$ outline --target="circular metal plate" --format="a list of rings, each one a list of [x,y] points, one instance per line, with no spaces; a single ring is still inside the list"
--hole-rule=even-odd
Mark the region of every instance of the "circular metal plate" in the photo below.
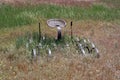
[[[58,19],[51,19],[47,20],[47,22],[48,26],[53,28],[54,27],[61,27],[61,28],[66,26],[66,22],[64,20]]]

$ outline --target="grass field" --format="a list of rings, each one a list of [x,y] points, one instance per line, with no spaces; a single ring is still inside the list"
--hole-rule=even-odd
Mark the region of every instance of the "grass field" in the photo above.
[[[85,2],[77,2],[80,0],[71,0],[71,3],[66,0],[61,0],[61,2],[58,1],[60,0],[46,0],[46,2],[45,2],[41,0],[31,0],[31,2],[26,0],[19,0],[21,1],[13,0],[4,0],[0,2],[0,56],[0,80],[120,80],[120,25],[120,1],[118,0],[95,0],[95,2],[89,2],[91,1]],[[98,48],[100,52],[100,58],[89,57],[85,57],[74,51],[76,50],[72,47],[69,49],[65,49],[64,51],[58,50],[52,52],[53,56],[49,58],[46,54],[46,51],[44,56],[42,55],[37,57],[37,61],[31,63],[30,56],[31,56],[30,52],[25,49],[25,46],[21,46],[18,50],[16,47],[16,40],[18,40],[17,45],[18,47],[23,44],[24,41],[22,39],[27,37],[25,36],[27,32],[31,33],[38,32],[38,25],[39,21],[41,23],[42,35],[47,35],[50,37],[56,37],[56,31],[57,30],[48,28],[47,24],[46,23],[47,19],[51,19],[49,18],[59,18],[63,19],[67,22],[67,26],[63,29],[62,33],[65,34],[70,35],[70,21],[73,21],[73,33],[75,36],[84,37],[88,38],[95,43]]]
[[[69,7],[64,6],[50,5],[46,5],[30,6],[16,7],[8,5],[2,5],[0,9],[0,14],[1,12],[0,19],[0,28],[7,27],[14,27],[18,26],[27,25],[37,22],[39,22],[39,19],[43,18],[47,19],[52,18],[65,18],[75,20],[97,20],[101,21],[99,20],[112,21],[119,20],[120,18],[120,10],[118,7],[117,9],[113,8],[109,8],[102,5],[92,5],[92,6],[87,8],[81,7],[75,7],[77,6]]]

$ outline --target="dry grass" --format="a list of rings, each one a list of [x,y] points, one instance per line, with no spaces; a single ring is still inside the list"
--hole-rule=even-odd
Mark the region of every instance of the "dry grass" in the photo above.
[[[2,3],[6,4],[10,4],[19,6],[26,5],[26,4],[29,5],[35,5],[44,4],[42,3],[46,4],[50,4],[65,5],[73,5],[77,6],[75,5],[79,6],[88,7],[95,3],[101,4],[100,3],[104,5],[104,4],[110,7],[119,8],[120,8],[119,6],[120,6],[119,2],[120,4],[120,1],[118,0],[68,0],[70,1],[66,0],[0,0],[1,5]]]
[[[78,21],[74,22],[74,35],[80,36],[83,37],[85,36],[91,39],[96,44],[100,51],[100,58],[98,59],[91,57],[84,57],[81,55],[76,53],[73,49],[69,51],[66,51],[69,53],[66,55],[59,51],[54,52],[54,54],[52,58],[48,58],[47,56],[38,56],[38,60],[32,64],[28,57],[26,56],[25,55],[25,49],[17,50],[13,48],[15,47],[10,44],[14,43],[10,41],[12,37],[12,38],[16,38],[17,36],[24,35],[25,32],[28,31],[37,31],[37,25],[25,26],[24,26],[20,28],[8,29],[2,30],[2,34],[0,34],[1,40],[0,38],[2,45],[0,47],[4,47],[0,50],[1,55],[0,56],[0,80],[48,80],[81,80],[79,79],[86,80],[119,80],[120,78],[120,49],[120,43],[119,45],[120,40],[120,36],[119,31],[120,33],[120,29],[119,25],[114,22],[91,21],[90,21]],[[46,26],[43,30],[44,33],[46,29],[47,30],[49,31],[45,33],[51,34],[51,35],[56,33],[54,32],[52,33],[50,32],[45,24],[45,22],[42,22],[42,28],[44,25],[44,27]],[[68,33],[70,32],[65,30],[69,29],[69,25],[68,24],[67,26],[63,31]],[[7,40],[10,45],[6,44]],[[7,48],[7,51],[2,51],[6,49],[4,48]],[[10,37],[9,37],[11,33],[13,35]],[[69,20],[65,20],[68,22],[69,22]],[[22,33],[21,31],[22,29]]]
[[[89,6],[95,2],[99,1],[97,0],[68,0],[70,1],[64,0],[1,0],[0,2],[2,3],[15,5],[20,6],[28,4],[31,5],[37,5],[42,3],[43,5],[43,3],[46,4],[51,4],[64,5],[73,5],[82,6],[86,7],[84,6]]]
[[[53,58],[48,61],[47,60],[46,58],[41,57],[39,61],[32,64],[25,59],[20,58],[15,61],[11,61],[11,62],[5,59],[1,60],[1,70],[2,74],[1,76],[1,80],[17,80],[52,80],[80,80],[78,79],[87,80],[91,79],[94,80],[119,80],[119,61],[118,63],[119,57],[120,55],[112,56],[111,59],[107,58],[108,59],[104,58],[97,59],[91,58],[84,58],[81,56],[77,54],[73,56],[68,56],[71,58],[65,58],[65,56],[64,56],[59,53],[57,53]],[[3,55],[2,57],[4,57]]]
[[[120,0],[101,0],[99,1],[106,5],[112,7],[116,8],[120,8]]]
[[[67,54],[61,53],[63,52],[59,51],[54,52],[53,57],[49,58],[46,56],[38,56],[37,61],[32,63],[31,62],[29,58],[29,54],[27,57],[26,55],[26,51],[27,50],[23,49],[16,50],[14,46],[14,40],[19,36],[21,36],[25,34],[25,32],[33,32],[38,30],[37,26],[39,25],[35,24],[29,26],[25,26],[13,28],[8,28],[0,29],[0,80],[120,80],[120,29],[119,24],[120,26],[119,19],[118,21],[110,22],[100,21],[83,20],[79,21],[73,21],[73,28],[74,28],[73,32],[75,36],[86,37],[93,41],[97,46],[100,52],[100,58],[97,59],[92,57],[84,57],[78,53],[74,52],[74,49],[69,49],[69,52],[67,49]],[[47,21],[44,19],[41,21],[42,25],[42,34],[48,33],[47,34],[55,36],[56,32],[53,28],[52,32],[53,31],[51,34],[51,29],[47,28],[45,21]],[[70,30],[69,23],[66,28],[63,31],[64,34],[68,34],[70,33],[69,28]],[[19,0],[8,0],[18,3],[23,0],[17,1]],[[67,23],[71,21],[66,19]],[[9,1],[7,0],[0,0],[3,1]],[[33,0],[36,1],[38,0]]]

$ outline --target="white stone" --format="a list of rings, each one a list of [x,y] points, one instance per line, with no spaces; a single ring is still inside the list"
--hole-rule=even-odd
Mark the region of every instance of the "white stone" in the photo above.
[[[92,47],[95,48],[95,47],[94,43],[91,43]]]
[[[45,36],[41,37],[44,39],[42,40],[45,40]]]
[[[79,42],[80,41],[78,37],[76,37],[76,41]]]
[[[36,49],[33,49],[33,57],[36,58],[37,57],[36,53]]]
[[[90,40],[88,39],[87,40],[90,44]]]
[[[82,40],[84,41],[84,43],[88,42],[85,40],[87,39]]]
[[[52,49],[48,49],[48,55],[51,56],[52,55],[51,50]]]
[[[86,51],[82,48],[81,50],[84,55],[86,55],[85,52]]]
[[[96,53],[99,53],[99,50],[96,48],[95,47]]]

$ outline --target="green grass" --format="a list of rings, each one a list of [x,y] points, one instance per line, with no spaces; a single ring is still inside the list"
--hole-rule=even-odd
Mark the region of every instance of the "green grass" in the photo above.
[[[43,46],[47,47],[45,46],[53,47],[53,44],[50,43],[55,43],[55,44],[60,46],[61,44],[61,46],[66,44],[66,41],[68,43],[72,42],[71,41],[70,37],[69,37],[66,35],[63,36],[61,40],[57,40],[53,37],[51,37],[47,35],[43,36],[45,37],[45,40],[41,39],[44,37],[42,36],[39,42],[39,37],[38,32],[32,32],[32,34],[31,34],[28,32],[26,32],[24,36],[20,36],[16,39],[16,43],[14,44],[16,44],[16,48],[18,49],[22,47],[23,48],[24,47],[25,49],[26,43],[28,43],[32,45],[32,48],[35,48],[40,42]],[[29,41],[29,40],[31,37],[33,41],[31,44]]]
[[[66,44],[70,44],[71,47],[75,47],[71,45],[73,44],[71,44],[72,42],[70,37],[66,35],[62,36],[62,39],[58,40],[57,40],[53,37],[48,36],[50,35],[46,35],[44,36],[45,38],[43,41],[43,35],[40,40],[41,41],[38,41],[39,39],[38,33],[36,32],[31,33],[27,32],[24,34],[26,35],[20,36],[17,38],[16,37],[15,44],[15,50],[19,51],[24,50],[23,52],[26,51],[25,53],[28,54],[25,56],[30,55],[31,55],[31,53],[32,49],[36,49],[37,53],[37,54],[41,54],[42,56],[45,55],[46,55],[48,49],[51,49],[53,53],[54,52],[58,50],[61,50],[62,52],[62,50],[67,52],[68,51],[64,48],[66,48]],[[30,42],[30,39],[32,39],[32,42]],[[39,47],[39,51],[38,49]]]
[[[71,6],[66,7],[66,6],[49,5],[43,5],[31,6],[27,6],[15,7],[7,5],[1,5],[0,8],[0,28],[13,27],[25,25],[27,25],[38,22],[40,19],[41,18],[46,18],[44,19],[53,18],[63,18],[78,20],[89,20],[87,19],[94,20],[101,20],[110,21],[119,20],[120,18],[120,9],[118,8],[109,8],[102,5],[94,5],[90,7],[86,8],[74,6],[69,7]]]

